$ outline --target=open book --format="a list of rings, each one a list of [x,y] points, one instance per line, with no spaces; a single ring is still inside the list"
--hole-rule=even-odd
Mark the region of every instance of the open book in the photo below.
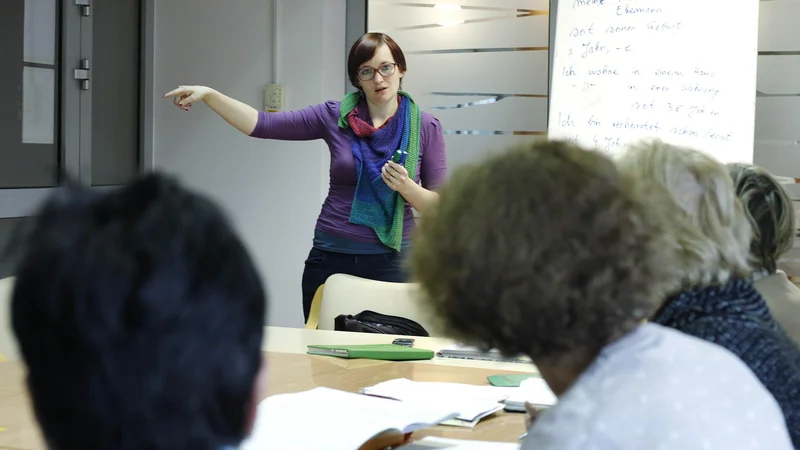
[[[304,392],[271,396],[262,401],[258,408],[256,420],[252,435],[241,445],[240,450],[302,450],[315,449],[338,450],[354,450],[378,435],[393,431],[399,434],[406,434],[441,423],[458,415],[448,404],[440,406],[390,400],[320,387]]]
[[[422,403],[444,408],[449,408],[458,412],[458,416],[441,424],[472,428],[481,420],[505,408],[502,402],[508,397],[510,392],[502,388],[443,382],[419,382],[406,379],[395,379],[364,388],[360,391],[364,394],[407,402]]]

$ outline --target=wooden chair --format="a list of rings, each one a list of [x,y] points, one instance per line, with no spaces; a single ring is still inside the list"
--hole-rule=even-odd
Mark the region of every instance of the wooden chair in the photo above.
[[[312,303],[309,314],[309,317],[305,325],[305,329],[316,329],[318,328],[320,309],[321,309],[322,299],[324,288],[324,284],[317,289],[313,298]]]
[[[11,300],[15,278],[13,277],[0,279],[0,361],[16,360],[19,356],[16,341],[11,328],[10,312]]]

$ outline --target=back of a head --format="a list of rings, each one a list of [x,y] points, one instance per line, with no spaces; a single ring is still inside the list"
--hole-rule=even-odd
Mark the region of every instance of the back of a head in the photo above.
[[[793,247],[796,229],[794,207],[788,195],[780,183],[773,178],[767,171],[757,166],[739,163],[734,163],[727,165],[737,195],[742,203],[752,228],[752,238],[750,250],[754,268],[771,274],[776,272],[778,259]]]
[[[741,205],[736,197],[728,171],[720,162],[702,152],[669,144],[656,140],[634,144],[618,158],[618,165],[622,171],[648,187],[648,200],[661,215],[661,220],[673,241],[671,246],[679,260],[678,267],[681,272],[678,279],[674,280],[671,291],[675,292],[694,287],[703,287],[726,283],[730,279],[750,276],[749,262],[750,226]]]
[[[608,342],[631,329],[657,308],[663,268],[670,266],[658,258],[662,235],[657,224],[651,222],[643,204],[636,197],[635,188],[619,175],[613,162],[600,153],[587,151],[565,142],[535,142],[458,170],[442,191],[439,207],[427,213],[419,227],[412,256],[414,273],[427,300],[455,337],[512,354],[526,353],[537,361],[576,351],[595,354]]]
[[[105,194],[74,186],[61,189],[40,208],[24,238],[12,303],[12,323],[28,373],[28,384],[36,415],[51,448],[96,450],[117,449],[216,449],[224,445],[236,445],[244,437],[251,396],[261,362],[260,352],[266,303],[262,283],[245,248],[217,206],[163,175],[151,174]]]

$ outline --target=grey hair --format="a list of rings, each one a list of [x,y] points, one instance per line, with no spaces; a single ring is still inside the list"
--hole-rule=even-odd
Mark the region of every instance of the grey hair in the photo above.
[[[619,168],[648,188],[647,195],[654,214],[662,221],[672,239],[674,255],[678,263],[679,277],[672,284],[672,293],[695,287],[704,287],[726,283],[732,277],[748,278],[752,271],[748,260],[751,235],[750,224],[735,193],[732,181],[726,168],[713,158],[704,153],[655,140],[641,142],[631,146],[618,159]]]
[[[794,246],[796,227],[794,206],[784,188],[765,170],[757,166],[739,163],[727,164],[736,193],[744,207],[752,228],[752,238],[750,246],[751,261],[754,269],[773,274],[777,271],[777,260]]]

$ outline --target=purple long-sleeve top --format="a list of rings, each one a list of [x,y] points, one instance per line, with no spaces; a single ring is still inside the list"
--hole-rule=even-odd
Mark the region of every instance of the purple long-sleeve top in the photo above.
[[[251,136],[259,138],[297,141],[323,139],[328,145],[330,152],[330,187],[317,221],[316,229],[330,235],[360,243],[380,243],[376,233],[369,227],[350,223],[349,219],[357,182],[357,172],[352,150],[352,130],[338,128],[340,101],[329,101],[294,111],[270,113],[260,112],[257,124]],[[446,164],[445,147],[441,123],[432,115],[423,111],[421,115],[419,163],[415,181],[428,190],[435,190],[444,183],[446,176]],[[403,239],[409,239],[415,225],[411,206],[405,201],[405,209]]]

